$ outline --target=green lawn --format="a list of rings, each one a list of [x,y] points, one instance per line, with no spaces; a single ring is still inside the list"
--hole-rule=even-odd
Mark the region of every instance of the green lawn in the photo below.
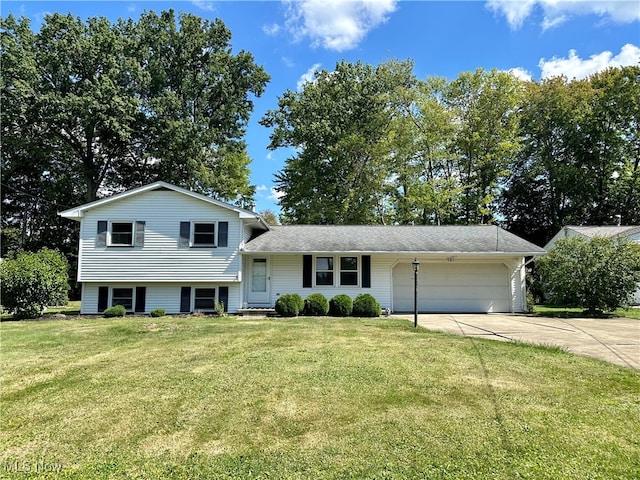
[[[413,328],[411,322],[394,319],[301,319],[175,318],[151,318],[50,320],[37,322],[2,322],[1,327],[2,388],[0,426],[0,475],[9,478],[35,478],[320,479],[368,478],[495,479],[630,479],[640,478],[640,375],[636,371],[555,349],[450,336]]]

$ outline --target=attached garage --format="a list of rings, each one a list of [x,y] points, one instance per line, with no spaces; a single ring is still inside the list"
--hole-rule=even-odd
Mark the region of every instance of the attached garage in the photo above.
[[[506,265],[499,263],[426,263],[422,262],[418,272],[418,311],[424,312],[511,312],[511,298],[510,275]],[[414,307],[414,273],[411,263],[399,263],[393,269],[393,309],[397,312],[411,312]]]

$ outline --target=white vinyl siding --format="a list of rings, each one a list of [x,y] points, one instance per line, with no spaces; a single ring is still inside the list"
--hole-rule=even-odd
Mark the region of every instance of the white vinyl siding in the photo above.
[[[358,286],[339,286],[339,281],[330,286],[315,286],[311,288],[303,288],[303,254],[270,255],[271,300],[270,304],[274,305],[279,296],[288,293],[298,293],[303,299],[311,293],[322,293],[328,300],[338,294],[346,294],[353,298],[362,293],[369,293],[377,299],[382,307],[391,307],[391,268],[395,260],[390,257],[371,255],[371,288],[362,288]],[[249,260],[245,258],[245,264],[249,264]],[[334,273],[339,274],[339,270]]]
[[[508,257],[488,259],[476,256],[468,258],[465,263],[453,263],[456,273],[448,276],[443,269],[452,264],[444,258],[421,259],[419,284],[433,284],[433,294],[441,306],[440,310],[452,311],[523,312],[525,307],[525,283],[523,258]],[[337,283],[331,286],[319,286],[315,285],[311,288],[303,288],[303,255],[299,254],[270,255],[270,304],[273,305],[279,296],[288,293],[297,293],[304,298],[312,293],[322,293],[328,300],[337,294],[347,294],[353,298],[360,293],[368,293],[374,296],[383,308],[387,307],[396,311],[413,311],[413,271],[411,263],[414,257],[404,254],[392,255],[371,255],[371,288],[362,288],[358,286],[343,286]],[[452,296],[459,297],[460,291],[453,293],[459,286],[464,289],[462,302],[452,300]],[[430,272],[441,272],[431,279],[427,280]],[[251,257],[247,257],[244,264],[249,265]],[[394,300],[401,303],[394,305]]]
[[[240,281],[241,260],[239,254],[239,246],[241,242],[242,222],[237,212],[189,197],[177,192],[163,190],[148,192],[119,200],[87,211],[81,225],[79,258],[81,263],[77,279],[82,282],[171,282],[182,281],[197,282],[201,281],[232,282]],[[102,220],[118,220],[126,218],[145,221],[144,246],[125,248],[96,247],[97,221]],[[180,249],[180,222],[205,221],[215,222],[228,221],[228,247]]]
[[[145,314],[157,308],[163,308],[169,314],[176,314],[180,312],[181,287],[191,287],[192,306],[195,289],[210,289],[215,288],[218,294],[220,287],[228,287],[228,300],[227,311],[234,313],[240,308],[240,297],[241,289],[240,284],[210,283],[143,283],[138,282],[134,283],[83,283],[81,314],[98,314],[98,297],[99,287],[107,286],[111,290],[121,288],[133,288],[135,296],[135,287],[146,287]]]

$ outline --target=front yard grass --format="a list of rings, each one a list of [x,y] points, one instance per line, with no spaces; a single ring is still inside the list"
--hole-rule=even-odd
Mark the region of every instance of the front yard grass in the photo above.
[[[634,370],[549,348],[452,336],[413,328],[411,322],[395,319],[306,319],[178,318],[147,318],[54,320],[42,322],[6,322],[1,324],[1,356],[0,477],[20,471],[20,478],[118,479],[135,478],[215,479],[219,478],[338,479],[350,478],[509,479],[631,479],[640,478],[640,375]]]

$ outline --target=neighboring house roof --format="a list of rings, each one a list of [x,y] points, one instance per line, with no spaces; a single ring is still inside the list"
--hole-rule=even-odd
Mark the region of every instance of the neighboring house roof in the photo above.
[[[83,216],[85,211],[102,206],[109,203],[114,202],[149,191],[160,190],[169,190],[177,192],[208,203],[235,211],[239,213],[240,218],[259,219],[267,229],[268,227],[261,217],[256,213],[225,202],[220,201],[192,191],[162,181],[158,181],[153,183],[149,184],[107,197],[82,205],[60,212],[60,216],[76,220],[80,220]]]
[[[506,253],[530,256],[544,254],[545,250],[521,238],[495,226],[333,226],[311,225],[292,225],[288,226],[272,226],[270,231],[264,233],[246,243],[243,250],[250,253],[351,252],[389,253],[398,252],[422,253],[427,252],[440,253],[479,253],[483,254]]]
[[[564,238],[577,237],[592,238],[597,237],[620,238],[627,237],[634,241],[640,240],[640,226],[634,225],[629,226],[565,226],[545,245],[545,249],[549,249],[553,247],[557,241]]]
[[[565,229],[574,231],[589,238],[598,237],[626,237],[636,233],[640,233],[640,226],[566,226]]]

